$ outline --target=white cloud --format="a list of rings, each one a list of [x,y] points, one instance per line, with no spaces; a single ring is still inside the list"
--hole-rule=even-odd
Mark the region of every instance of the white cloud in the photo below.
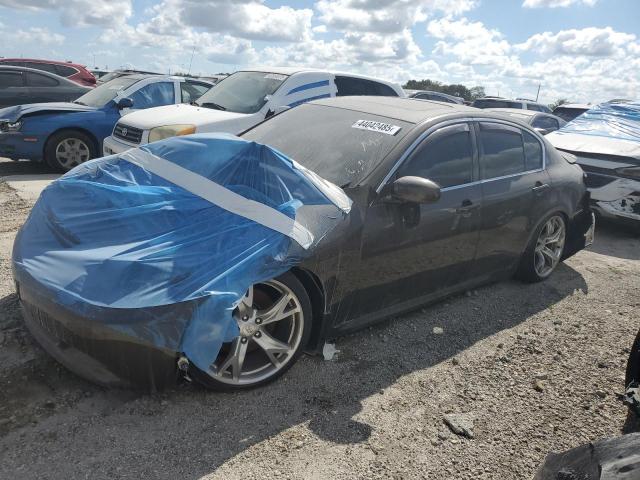
[[[465,18],[458,20],[453,20],[446,18],[430,21],[427,27],[427,32],[433,37],[438,39],[433,54],[446,56],[451,55],[463,63],[479,65],[504,65],[511,48],[510,44],[504,39],[502,34],[497,30],[487,28],[480,22],[470,22]]]
[[[320,19],[330,27],[342,31],[348,31],[390,33],[397,33],[420,22],[425,21],[430,13],[438,13],[448,15],[458,15],[475,7],[477,0],[320,0],[314,5],[320,14]]]
[[[59,13],[61,22],[67,26],[87,26],[94,25],[103,26],[114,25],[126,20],[132,15],[132,7],[131,0],[109,0],[105,1],[83,0],[0,0],[0,6],[22,10],[38,11],[51,10]]]
[[[615,31],[610,27],[602,28],[588,27],[590,28],[565,30],[556,33],[546,32],[533,35],[522,44],[516,45],[519,50],[532,51],[540,55],[564,55],[609,56],[624,54],[626,47],[636,39],[635,35]]]
[[[32,27],[26,30],[22,30],[20,29],[15,31],[11,34],[11,38],[15,41],[19,42],[32,43],[51,46],[52,45],[59,45],[63,44],[65,39],[64,35],[52,32],[45,28]]]
[[[177,29],[193,28],[219,34],[225,34],[240,38],[269,41],[301,41],[310,36],[311,22],[313,11],[309,9],[297,9],[287,6],[276,8],[270,8],[265,5],[263,0],[211,0],[207,2],[196,0],[164,0],[149,10],[152,17],[148,23],[150,29],[155,33],[173,35],[179,33]]]
[[[522,7],[531,8],[541,8],[545,7],[549,8],[568,7],[575,4],[583,4],[589,6],[594,6],[598,0],[525,0]]]

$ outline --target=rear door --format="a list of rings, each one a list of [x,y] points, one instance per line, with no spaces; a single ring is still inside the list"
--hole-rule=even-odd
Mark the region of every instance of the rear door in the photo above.
[[[391,203],[378,199],[369,206],[365,219],[361,253],[360,287],[353,316],[373,314],[381,310],[435,296],[467,279],[474,260],[480,222],[481,186],[475,181],[475,159],[472,134],[469,123],[458,123],[434,130],[410,155],[387,182],[406,176],[417,176],[433,180],[441,186],[441,198],[433,204]]]
[[[25,103],[29,103],[28,91],[24,84],[24,76],[22,72],[18,71],[0,71],[0,108],[17,105]]]
[[[551,203],[551,191],[550,178],[544,167],[544,151],[542,141],[532,133],[510,124],[485,121],[476,124],[479,152],[480,180],[482,188],[481,227],[476,260],[477,276],[483,277],[506,273],[518,262],[527,244],[530,232]]]
[[[61,97],[60,91],[56,91],[60,88],[60,81],[57,79],[47,75],[34,72],[26,72],[25,74],[26,84],[28,88],[30,97],[30,103],[38,103],[58,101],[63,101],[67,98]]]

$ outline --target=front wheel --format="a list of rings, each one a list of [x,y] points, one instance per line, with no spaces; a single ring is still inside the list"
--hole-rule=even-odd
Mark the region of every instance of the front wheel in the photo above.
[[[531,243],[527,248],[522,257],[516,277],[528,282],[539,282],[549,277],[560,263],[564,249],[567,229],[564,217],[560,214],[556,213],[547,218],[538,228]]]
[[[291,273],[286,273],[274,279],[251,286],[233,313],[234,320],[238,323],[239,335],[231,342],[223,345],[216,359],[206,372],[192,366],[190,372],[194,378],[208,388],[225,391],[252,388],[274,380],[286,372],[300,356],[311,332],[311,306],[309,297],[300,281]]]
[[[46,163],[51,167],[60,171],[68,171],[76,166],[98,156],[95,143],[91,137],[81,131],[73,130],[68,130],[56,133],[49,138],[46,145],[44,155]]]

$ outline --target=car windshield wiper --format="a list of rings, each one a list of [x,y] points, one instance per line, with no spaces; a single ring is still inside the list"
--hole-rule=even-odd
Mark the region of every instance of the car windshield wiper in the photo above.
[[[88,106],[84,103],[79,101],[75,101],[72,103],[82,105],[84,106]]]
[[[213,102],[205,102],[198,105],[205,108],[211,108],[221,110],[227,110],[225,107]]]

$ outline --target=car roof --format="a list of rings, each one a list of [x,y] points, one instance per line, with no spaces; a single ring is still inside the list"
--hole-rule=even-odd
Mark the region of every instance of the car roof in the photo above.
[[[238,71],[251,72],[261,72],[288,75],[293,75],[297,73],[308,72],[317,72],[326,73],[334,75],[341,75],[364,79],[372,80],[392,85],[398,85],[394,82],[367,75],[328,69],[323,69],[303,67],[258,67],[254,68],[245,68]]]
[[[556,106],[554,109],[570,108],[583,109],[590,109],[594,107],[594,105],[575,103],[567,103]]]
[[[508,114],[508,115],[532,117],[538,114],[551,115],[546,112],[541,112],[534,110],[530,110],[511,108],[489,108],[484,111],[492,111],[498,113]]]
[[[45,63],[61,65],[68,65],[78,67],[87,68],[82,64],[66,61],[61,61],[41,59],[25,58],[0,58],[0,63],[8,61],[17,62],[26,62]]]
[[[455,113],[463,113],[477,114],[480,110],[464,105],[400,97],[370,96],[346,96],[315,100],[312,104],[357,111],[366,114],[377,115],[395,119],[415,124],[443,115]]]

